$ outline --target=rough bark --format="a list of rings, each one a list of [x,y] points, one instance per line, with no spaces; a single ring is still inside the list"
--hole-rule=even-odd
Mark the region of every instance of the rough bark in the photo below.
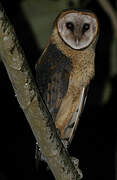
[[[80,174],[78,174],[78,172],[75,168],[68,154],[60,140],[60,139],[57,135],[54,123],[53,122],[51,116],[41,98],[35,82],[27,62],[26,58],[22,49],[19,44],[18,40],[17,40],[15,32],[7,17],[6,16],[4,11],[1,5],[0,6],[0,55],[3,62],[5,66],[7,71],[13,87],[18,101],[22,109],[31,128],[36,139],[40,146],[42,152],[54,176],[57,180],[76,180],[80,179]]]

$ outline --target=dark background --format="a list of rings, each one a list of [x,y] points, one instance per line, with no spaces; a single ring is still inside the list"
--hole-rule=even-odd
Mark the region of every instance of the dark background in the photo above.
[[[80,163],[80,168],[82,169],[84,176],[83,180],[93,180],[97,179],[102,180],[115,180],[115,166],[116,130],[116,112],[117,86],[116,88],[117,80],[117,76],[109,77],[109,73],[110,69],[109,64],[109,51],[111,43],[113,33],[110,20],[106,14],[96,1],[90,1],[86,8],[94,11],[99,19],[100,25],[100,34],[96,50],[96,70],[95,77],[91,83],[86,105],[83,113],[81,117],[80,123],[70,148],[69,151],[71,156],[79,157]],[[16,180],[31,179],[35,180],[46,177],[49,179],[54,179],[52,176],[50,171],[46,170],[46,164],[43,163],[41,164],[38,172],[36,172],[35,167],[34,155],[35,151],[35,140],[30,128],[24,115],[17,101],[13,90],[5,69],[4,65],[0,62],[0,111],[1,115],[0,122],[0,180]],[[2,0],[3,5],[9,18],[14,26],[21,45],[23,48],[34,76],[35,76],[35,68],[34,70],[35,63],[42,52],[42,50],[37,45],[36,40],[33,35],[31,28],[20,6],[21,1],[19,0],[16,1]],[[103,93],[104,85],[107,79],[109,79],[111,83],[111,96],[106,104],[102,104]],[[73,2],[69,0],[69,6],[73,6]],[[114,0],[110,2],[115,7],[115,2]]]

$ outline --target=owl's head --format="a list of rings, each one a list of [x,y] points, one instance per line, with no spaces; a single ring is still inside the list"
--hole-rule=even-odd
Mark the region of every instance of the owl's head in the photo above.
[[[57,17],[56,21],[56,25],[60,38],[69,46],[74,49],[78,50],[83,49],[87,47],[96,40],[98,32],[99,27],[97,18],[92,12],[84,11],[70,10],[68,10],[63,12]]]

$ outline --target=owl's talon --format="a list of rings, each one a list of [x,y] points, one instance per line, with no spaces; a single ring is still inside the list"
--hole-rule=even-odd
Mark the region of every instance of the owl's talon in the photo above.
[[[66,150],[67,148],[68,150],[69,144],[69,143],[67,139],[61,139],[62,142]]]
[[[61,139],[62,142],[66,150],[67,148],[68,150],[69,143],[68,139]],[[56,128],[58,136],[61,138],[61,134],[59,129],[57,128]]]

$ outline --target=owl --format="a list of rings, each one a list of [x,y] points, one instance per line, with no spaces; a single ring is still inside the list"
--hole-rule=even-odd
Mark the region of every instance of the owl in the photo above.
[[[95,48],[97,40],[99,30],[99,26],[97,18],[92,12],[79,10],[66,10],[61,12],[55,20],[52,32],[48,42],[40,58],[37,62],[36,67],[36,78],[38,87],[41,95],[48,109],[52,116],[52,118],[55,123],[56,128],[59,130],[61,139],[66,140],[70,144],[74,135],[74,133],[78,124],[80,115],[82,111],[86,98],[86,94],[88,86],[90,82],[94,75],[94,68]]]

